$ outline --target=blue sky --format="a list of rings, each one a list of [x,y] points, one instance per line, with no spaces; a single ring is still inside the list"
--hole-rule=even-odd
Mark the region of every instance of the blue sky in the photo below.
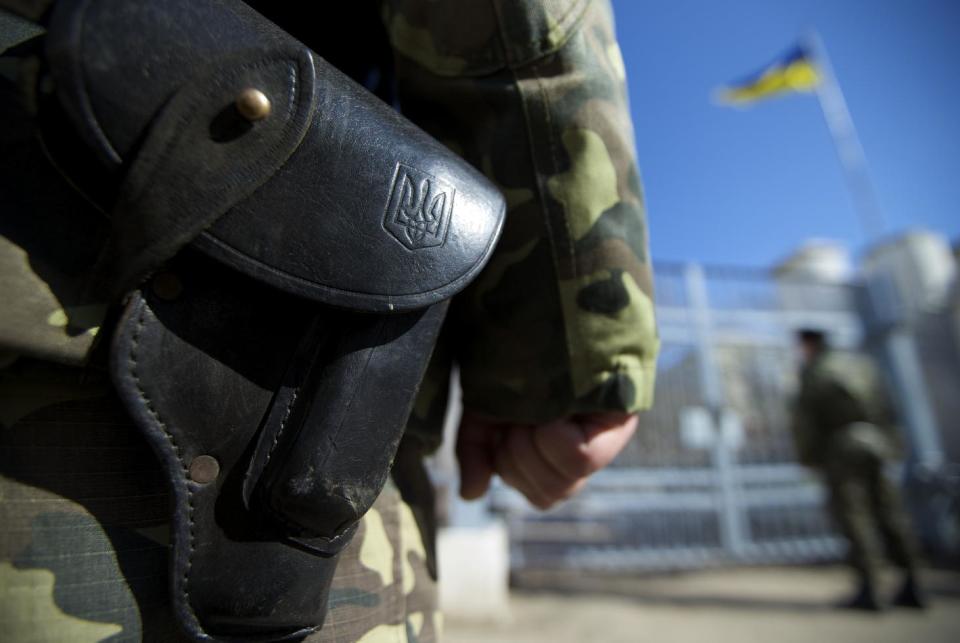
[[[818,237],[845,241],[855,253],[865,242],[820,107],[813,95],[794,95],[762,102],[744,110],[714,106],[710,97],[714,88],[758,70],[792,45],[811,26],[821,34],[858,130],[890,232],[919,227],[937,231],[956,241],[960,231],[960,1],[908,0],[614,0],[619,38],[627,69],[639,159],[649,208],[652,255],[657,259],[768,267],[785,256],[804,239]]]

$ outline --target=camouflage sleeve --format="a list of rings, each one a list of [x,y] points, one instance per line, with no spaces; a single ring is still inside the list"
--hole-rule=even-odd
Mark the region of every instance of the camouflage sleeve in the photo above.
[[[658,344],[652,300],[652,283],[643,197],[637,171],[622,59],[615,37],[611,7],[605,0],[500,0],[484,1],[390,0],[384,4],[384,19],[397,60],[400,102],[405,115],[473,163],[502,188],[509,206],[505,231],[496,254],[480,278],[455,301],[450,318],[455,359],[459,363],[465,405],[489,416],[517,421],[540,421],[574,413],[609,410],[634,411],[650,406]]]

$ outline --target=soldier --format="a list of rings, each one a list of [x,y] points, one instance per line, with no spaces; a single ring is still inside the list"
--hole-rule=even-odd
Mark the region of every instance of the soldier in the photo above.
[[[645,215],[627,103],[624,71],[608,1],[490,2],[390,0],[358,4],[349,16],[297,6],[305,3],[249,3],[388,101],[398,103],[404,115],[484,173],[506,196],[507,216],[498,247],[479,277],[453,300],[385,485],[340,557],[330,590],[323,629],[308,636],[309,641],[435,641],[443,623],[436,606],[433,495],[421,461],[439,445],[451,367],[458,365],[466,409],[458,437],[462,496],[478,498],[496,473],[542,508],[576,493],[590,474],[614,458],[637,427],[636,412],[651,405],[657,349]],[[171,498],[164,468],[130,418],[91,339],[116,334],[115,302],[70,298],[39,249],[5,227],[0,258],[17,266],[3,275],[37,296],[30,301],[8,301],[0,315],[4,358],[0,381],[0,572],[0,624],[13,640],[186,640],[182,620],[170,591]],[[23,170],[45,162],[30,144],[38,99],[44,88],[42,38],[14,48],[5,67],[4,97],[24,96],[21,109],[11,111],[4,134],[4,205],[15,201],[40,211],[70,186],[56,173]],[[100,221],[83,198],[46,252],[82,256]],[[192,283],[162,270],[151,279],[149,297],[175,301]],[[49,0],[1,0],[0,5],[36,21],[49,14]],[[52,239],[51,226],[37,223],[30,239]],[[217,472],[190,466],[194,485]],[[38,314],[37,301],[55,301],[61,306]]]
[[[847,608],[876,611],[883,608],[876,590],[883,547],[903,573],[902,585],[892,601],[897,606],[924,608],[926,601],[918,583],[918,563],[908,522],[897,487],[888,479],[885,468],[896,456],[897,444],[891,415],[878,373],[866,358],[832,351],[823,331],[804,328],[797,336],[803,364],[800,376],[800,389],[795,401],[793,429],[798,457],[802,463],[820,471],[827,485],[832,513],[849,545],[849,561],[857,576],[858,588],[853,597],[841,605]]]

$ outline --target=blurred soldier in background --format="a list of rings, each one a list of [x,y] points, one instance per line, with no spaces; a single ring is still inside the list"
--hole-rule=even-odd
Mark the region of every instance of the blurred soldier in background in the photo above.
[[[433,494],[421,460],[439,445],[451,366],[459,365],[466,409],[457,449],[462,467],[461,493],[470,499],[482,495],[495,472],[542,508],[570,495],[619,452],[636,428],[636,412],[651,405],[657,346],[643,198],[636,165],[623,68],[608,0],[495,1],[371,0],[335,10],[304,3],[248,2],[347,73],[486,174],[505,193],[509,212],[499,247],[479,279],[454,300],[386,486],[342,556],[332,586],[324,629],[310,641],[435,641],[443,623],[436,609]],[[11,640],[181,640],[168,590],[169,497],[163,470],[125,413],[89,338],[112,333],[111,302],[61,301],[62,307],[29,319],[22,301],[4,301],[3,333],[42,349],[25,353],[21,343],[0,346],[0,583],[8,597],[0,608],[0,623]],[[38,94],[43,91],[41,38],[12,49],[4,65],[4,200],[44,209],[71,189],[56,170],[23,170],[45,163],[32,142]],[[47,235],[50,258],[79,248],[103,226],[102,214],[77,198],[75,208],[58,226],[36,223],[30,234]],[[23,253],[8,229],[5,260],[25,274],[39,301],[53,300],[50,261],[38,251]],[[1,0],[0,6],[42,23],[53,0]],[[175,297],[184,284],[157,280],[158,295]]]
[[[903,582],[893,601],[895,605],[919,608],[925,607],[925,598],[918,583],[918,564],[913,537],[897,488],[887,477],[885,467],[897,456],[898,444],[890,408],[877,370],[866,357],[832,351],[825,334],[818,329],[803,329],[797,335],[803,365],[800,375],[800,389],[795,401],[793,428],[798,456],[801,462],[820,471],[828,487],[832,513],[849,545],[849,561],[856,573],[859,585],[855,594],[843,607],[876,611],[883,607],[878,595],[878,575],[885,551],[903,573]]]

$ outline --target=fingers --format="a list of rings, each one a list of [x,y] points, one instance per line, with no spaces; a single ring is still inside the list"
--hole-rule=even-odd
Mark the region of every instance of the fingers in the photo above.
[[[533,505],[545,509],[574,493],[579,487],[576,480],[567,479],[554,469],[537,450],[533,443],[533,426],[490,422],[473,414],[464,414],[457,437],[456,453],[460,467],[460,496],[468,500],[479,498],[488,490],[493,473],[498,473],[505,483],[521,492]]]
[[[495,469],[497,473],[505,483],[522,493],[533,505],[539,508],[546,508],[550,503],[541,493],[530,478],[520,467],[515,453],[505,445],[497,451],[495,462]]]
[[[538,426],[534,434],[535,444],[545,459],[566,477],[573,479],[589,476],[609,464],[624,447],[635,433],[638,416],[623,414],[596,414],[573,419],[560,420]]]
[[[638,416],[621,413],[599,413],[563,419],[535,426],[492,422],[467,413],[461,423],[456,450],[461,469],[461,496],[467,499],[479,498],[488,490],[492,474],[497,473],[509,485],[517,489],[535,506],[545,509],[573,495],[584,486],[589,476],[611,462],[622,450],[636,431]]]
[[[594,471],[604,468],[620,453],[635,433],[638,421],[637,415],[630,415],[613,422],[608,421],[592,424],[588,421],[585,425],[584,432],[587,439],[587,456]]]
[[[495,445],[499,440],[499,427],[483,420],[472,414],[464,413],[457,435],[456,452],[460,470],[460,496],[467,500],[472,500],[483,496],[489,487],[494,470]]]
[[[576,480],[590,475],[599,468],[590,458],[590,454],[587,448],[588,443],[580,425],[568,419],[563,419],[539,425],[534,430],[533,439],[537,450],[550,465],[563,476],[570,480]]]
[[[538,459],[527,453],[524,462],[531,462],[531,474],[541,493],[551,504],[571,496],[584,486],[589,476],[609,464],[622,450],[636,431],[638,416],[625,414],[598,414],[551,422],[537,426],[531,433],[532,445],[539,457],[539,461],[548,464],[550,473],[537,470]],[[538,471],[534,477],[532,471]]]
[[[457,448],[457,454],[460,470],[460,496],[466,500],[473,500],[479,498],[485,494],[489,487],[494,470],[490,454],[476,445],[467,445]]]
[[[525,495],[534,506],[545,509],[574,494],[583,485],[583,480],[574,480],[563,475],[551,466],[537,449],[533,439],[534,428],[529,426],[514,426],[506,435],[497,452],[495,463],[496,471],[505,482]]]
[[[630,422],[633,422],[635,428],[638,417],[636,414],[631,414],[619,412],[599,412],[576,416],[575,419],[581,426],[588,439],[591,439],[598,434],[605,431],[617,428]]]
[[[564,475],[545,459],[534,442],[535,427],[519,427],[509,433],[501,449],[509,453],[517,471],[527,482],[527,489],[521,489],[535,506],[545,509],[559,501],[568,498],[581,488],[585,482],[585,477],[573,477]]]

